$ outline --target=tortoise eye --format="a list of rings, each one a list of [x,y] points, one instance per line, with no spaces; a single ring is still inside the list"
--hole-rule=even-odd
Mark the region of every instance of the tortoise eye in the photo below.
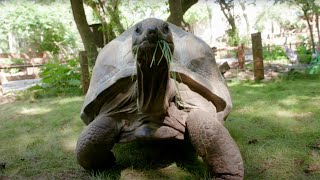
[[[167,24],[163,25],[163,27],[162,32],[166,34],[170,33],[169,32],[169,29],[168,24]]]
[[[141,27],[137,26],[135,30],[136,33],[140,35],[142,34],[142,32]]]

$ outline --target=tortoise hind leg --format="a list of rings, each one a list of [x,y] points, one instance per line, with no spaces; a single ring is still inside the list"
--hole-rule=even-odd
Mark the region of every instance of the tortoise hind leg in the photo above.
[[[201,110],[192,110],[189,114],[186,123],[190,138],[191,142],[199,155],[203,158],[204,162],[208,165],[210,173],[212,173],[215,177],[215,179],[223,179],[238,180],[243,179],[244,173],[243,163],[241,155],[239,150],[236,144],[225,127],[217,120],[215,116],[209,113],[205,112]]]
[[[100,169],[107,168],[115,164],[115,158],[111,150],[113,146],[118,140],[120,128],[118,126],[117,121],[109,117],[100,114],[100,115],[95,118],[95,120],[90,123],[81,133],[76,146],[76,154],[78,163],[84,168],[90,170],[95,170]]]

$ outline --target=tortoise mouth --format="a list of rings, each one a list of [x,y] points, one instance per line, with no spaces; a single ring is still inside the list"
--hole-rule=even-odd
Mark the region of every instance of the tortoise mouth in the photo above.
[[[149,48],[156,48],[156,46],[157,46],[159,42],[164,42],[168,44],[170,46],[172,46],[172,49],[171,49],[173,52],[173,42],[169,42],[164,40],[152,39],[147,39],[145,40],[144,40],[139,44],[138,45],[140,49]]]
[[[139,43],[133,44],[132,47],[133,54],[137,55],[135,54],[139,51],[136,50],[152,50],[153,47],[155,49],[158,45],[159,47],[159,43],[167,43],[165,44],[169,45],[171,51],[172,53],[174,49],[174,45],[173,42],[167,41],[161,39],[157,40],[159,39],[154,40],[156,39],[146,39],[144,40]]]
[[[137,62],[139,66],[148,67],[150,68],[156,65],[159,66],[164,65],[169,66],[172,60],[173,51],[174,49],[174,45],[172,42],[168,42],[164,40],[155,40],[151,39],[151,40],[148,39],[143,41],[140,44],[132,46],[132,51],[136,61]]]

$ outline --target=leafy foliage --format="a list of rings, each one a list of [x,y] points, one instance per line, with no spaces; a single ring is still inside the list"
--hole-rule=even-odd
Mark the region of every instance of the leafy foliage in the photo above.
[[[299,61],[302,63],[309,63],[311,61],[312,57],[312,50],[307,48],[306,45],[301,45],[297,47],[297,52]]]
[[[81,78],[80,72],[80,68],[78,59],[74,58],[73,59],[69,59],[66,63],[62,63],[57,60],[45,64],[41,71],[40,75],[42,78],[42,85],[31,88],[31,90],[34,90],[36,94],[36,97],[48,96],[67,95],[78,95],[82,92],[80,87],[81,85],[80,77]]]
[[[294,8],[290,7],[286,4],[276,4],[262,10],[258,15],[256,20],[254,24],[255,29],[259,31],[263,31],[267,26],[271,24],[271,22],[277,23],[279,26],[285,30],[291,30],[295,29],[299,31],[306,27],[305,26],[305,25],[301,19],[297,15],[297,10]],[[279,13],[279,9],[281,9],[281,13]]]
[[[2,42],[0,45],[0,49],[3,49],[3,51],[7,51],[8,45],[8,34],[11,33],[19,40],[24,43],[26,47],[32,47],[39,51],[49,51],[55,54],[57,54],[61,48],[65,48],[68,46],[75,47],[75,40],[74,33],[70,29],[66,27],[66,24],[70,24],[71,21],[67,22],[63,22],[66,20],[60,18],[66,16],[59,13],[59,8],[62,8],[57,5],[55,9],[49,8],[49,6],[42,5],[26,1],[25,1],[21,3],[6,3],[0,4],[1,13],[0,14],[0,39]],[[27,49],[19,49],[23,51]]]
[[[287,56],[283,49],[279,46],[274,46],[270,47],[271,50],[269,51],[265,48],[264,47],[263,54],[263,58],[266,60],[276,60],[287,59]]]
[[[121,23],[123,24],[125,28],[129,28],[130,27],[135,23],[140,21],[146,18],[147,17],[156,17],[161,19],[165,19],[169,14],[168,4],[167,0],[160,0],[154,1],[140,0],[132,1],[128,0],[125,0],[121,1],[119,9],[122,15]]]
[[[208,8],[208,5],[204,4],[199,4],[198,6],[194,6],[190,7],[186,13],[184,15],[184,20],[185,20],[190,24],[194,24],[209,20],[209,15],[208,10],[206,11],[202,10]]]

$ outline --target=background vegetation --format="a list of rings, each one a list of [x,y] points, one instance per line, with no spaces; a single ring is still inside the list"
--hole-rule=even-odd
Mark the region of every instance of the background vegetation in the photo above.
[[[66,13],[70,7],[59,3],[49,5],[39,4],[30,1],[16,2],[5,2],[0,5],[0,44],[0,52],[8,52],[9,48],[8,39],[7,35],[12,34],[13,38],[18,42],[16,52],[26,52],[30,50],[41,52],[48,51],[54,54],[63,53],[63,51],[72,51],[76,46],[77,32],[75,28],[69,28],[72,23],[72,16],[67,14]]]

